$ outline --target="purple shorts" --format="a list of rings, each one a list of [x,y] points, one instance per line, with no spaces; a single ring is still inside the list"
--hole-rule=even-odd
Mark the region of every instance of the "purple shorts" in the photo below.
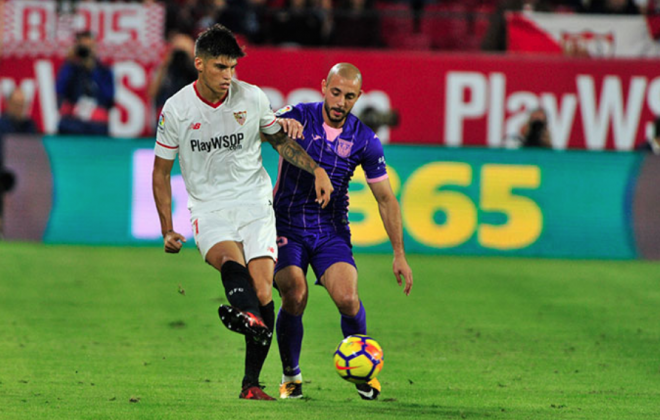
[[[291,265],[300,267],[306,275],[310,264],[317,278],[316,284],[320,284],[320,279],[328,268],[337,262],[345,262],[357,268],[352,252],[352,246],[350,242],[350,232],[340,233],[320,234],[316,232],[289,230],[283,231],[279,229],[277,238],[278,250],[278,258],[275,268],[275,273]]]

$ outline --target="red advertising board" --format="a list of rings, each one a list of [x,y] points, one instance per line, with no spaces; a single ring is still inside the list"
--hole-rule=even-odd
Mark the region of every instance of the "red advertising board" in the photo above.
[[[237,66],[237,77],[261,87],[266,91],[274,109],[287,104],[321,99],[320,86],[330,67],[337,62],[352,62],[361,69],[364,77],[364,94],[355,109],[356,115],[369,106],[385,111],[392,109],[399,113],[399,125],[390,129],[384,128],[378,132],[383,142],[437,144],[454,146],[471,145],[501,146],[504,135],[517,132],[531,109],[542,106],[547,110],[553,145],[556,149],[572,148],[629,150],[644,140],[655,116],[660,114],[660,64],[659,60],[577,59],[549,56],[506,56],[483,54],[459,55],[407,52],[287,49],[247,47],[247,55]],[[57,117],[54,79],[62,59],[51,57],[5,57],[0,62],[0,89],[6,93],[18,85],[22,86],[31,102],[31,113],[45,132],[55,132]],[[116,136],[131,137],[151,134],[155,119],[146,91],[154,65],[131,60],[111,59],[117,82],[117,106],[111,115],[111,133]]]
[[[660,60],[574,59],[550,56],[510,56],[483,54],[444,54],[405,52],[383,52],[328,50],[321,51],[249,48],[248,55],[237,68],[241,78],[261,86],[273,87],[290,103],[291,93],[304,88],[319,90],[321,80],[334,63],[344,61],[352,62],[361,69],[364,77],[364,91],[369,95],[378,91],[377,100],[385,98],[389,106],[400,113],[400,125],[390,131],[389,141],[393,143],[436,143],[454,146],[469,145],[500,146],[504,136],[518,131],[529,110],[541,105],[548,111],[554,147],[558,149],[573,148],[629,150],[644,139],[655,115],[660,115]]]

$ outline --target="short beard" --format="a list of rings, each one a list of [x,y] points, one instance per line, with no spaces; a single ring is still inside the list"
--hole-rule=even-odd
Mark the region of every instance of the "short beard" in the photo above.
[[[328,106],[326,102],[325,101],[323,105],[326,112],[326,114],[330,120],[331,121],[337,123],[341,122],[346,119],[347,114],[345,113],[344,112],[343,116],[337,119],[335,119],[332,117],[330,112],[331,110]]]

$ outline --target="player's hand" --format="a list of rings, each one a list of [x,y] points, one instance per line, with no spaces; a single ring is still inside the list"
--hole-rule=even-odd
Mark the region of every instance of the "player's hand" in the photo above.
[[[408,264],[405,256],[401,255],[395,255],[393,263],[393,270],[396,279],[399,286],[402,286],[404,280],[405,281],[404,292],[407,296],[410,294],[413,284],[413,275],[412,270]]]
[[[328,204],[330,200],[332,192],[335,190],[325,170],[319,166],[314,170],[315,180],[316,199],[315,202],[320,204],[322,208],[325,208]]]
[[[294,119],[284,118],[277,118],[276,121],[283,129],[283,130],[290,138],[294,139],[304,139],[303,130],[303,125],[298,121]]]
[[[168,231],[164,237],[164,248],[166,253],[178,253],[187,239],[182,235],[174,231]]]

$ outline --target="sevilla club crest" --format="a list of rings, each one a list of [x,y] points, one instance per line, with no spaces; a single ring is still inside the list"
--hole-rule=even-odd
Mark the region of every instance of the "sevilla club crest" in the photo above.
[[[247,116],[247,111],[241,111],[239,112],[234,112],[233,114],[237,122],[241,125],[242,125],[245,123]]]

